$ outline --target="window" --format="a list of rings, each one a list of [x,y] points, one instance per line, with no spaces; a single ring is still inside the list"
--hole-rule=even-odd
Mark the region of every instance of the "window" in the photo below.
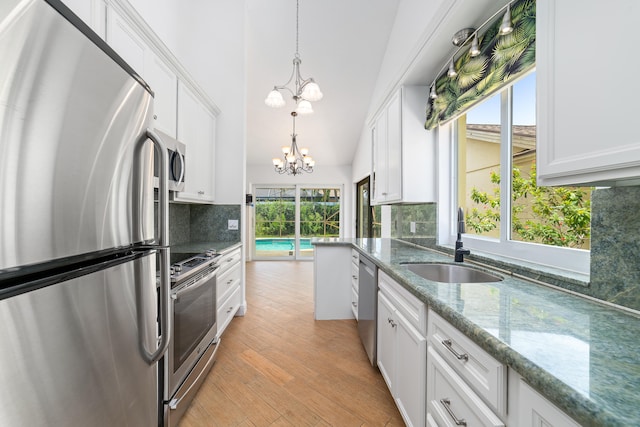
[[[310,241],[312,237],[339,237],[340,231],[341,190],[337,188],[313,188],[297,186],[282,187],[258,186],[254,188],[255,200],[255,229],[253,254],[256,259],[298,259],[311,258],[313,254],[313,246]]]
[[[465,246],[477,248],[585,273],[588,273],[588,252],[590,241],[590,188],[564,187],[536,187],[536,174],[535,72],[533,72],[472,108],[455,122],[453,136],[456,153],[455,166],[455,180],[457,187],[455,205],[464,208],[467,236]],[[563,254],[562,258],[552,259],[558,254]]]

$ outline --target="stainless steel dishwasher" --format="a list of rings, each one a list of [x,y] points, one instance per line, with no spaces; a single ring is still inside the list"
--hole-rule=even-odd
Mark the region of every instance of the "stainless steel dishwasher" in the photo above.
[[[376,356],[376,352],[377,341],[376,337],[377,323],[376,319],[377,315],[377,266],[360,254],[359,263],[358,324],[359,334],[372,366],[376,366],[377,361]]]

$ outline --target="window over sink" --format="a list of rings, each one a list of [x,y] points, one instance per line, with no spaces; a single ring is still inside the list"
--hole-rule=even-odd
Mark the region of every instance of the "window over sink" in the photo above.
[[[537,187],[536,182],[536,137],[535,96],[536,75],[533,71],[475,106],[453,122],[451,136],[454,149],[452,203],[453,207],[461,206],[464,210],[466,226],[465,247],[545,264],[588,274],[590,241],[591,187]]]

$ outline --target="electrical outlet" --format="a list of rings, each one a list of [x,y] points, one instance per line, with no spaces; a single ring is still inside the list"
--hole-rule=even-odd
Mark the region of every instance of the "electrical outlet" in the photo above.
[[[410,232],[415,234],[416,232],[416,223],[412,221],[411,223],[410,221]]]
[[[228,230],[238,230],[239,224],[237,219],[229,219],[228,222]]]

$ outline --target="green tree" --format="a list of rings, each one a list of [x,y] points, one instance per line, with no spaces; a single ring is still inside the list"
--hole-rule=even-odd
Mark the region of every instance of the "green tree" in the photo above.
[[[589,194],[591,189],[572,187],[537,187],[536,182],[536,167],[533,163],[529,177],[524,177],[519,168],[514,166],[512,170],[512,196],[511,211],[512,231],[523,240],[558,246],[582,248],[590,236],[590,221],[591,211]],[[500,174],[492,171],[490,179],[496,186],[491,193],[479,191],[475,186],[471,192],[471,198],[474,203],[483,206],[482,210],[475,207],[467,214],[466,224],[479,234],[494,230],[500,222]]]

